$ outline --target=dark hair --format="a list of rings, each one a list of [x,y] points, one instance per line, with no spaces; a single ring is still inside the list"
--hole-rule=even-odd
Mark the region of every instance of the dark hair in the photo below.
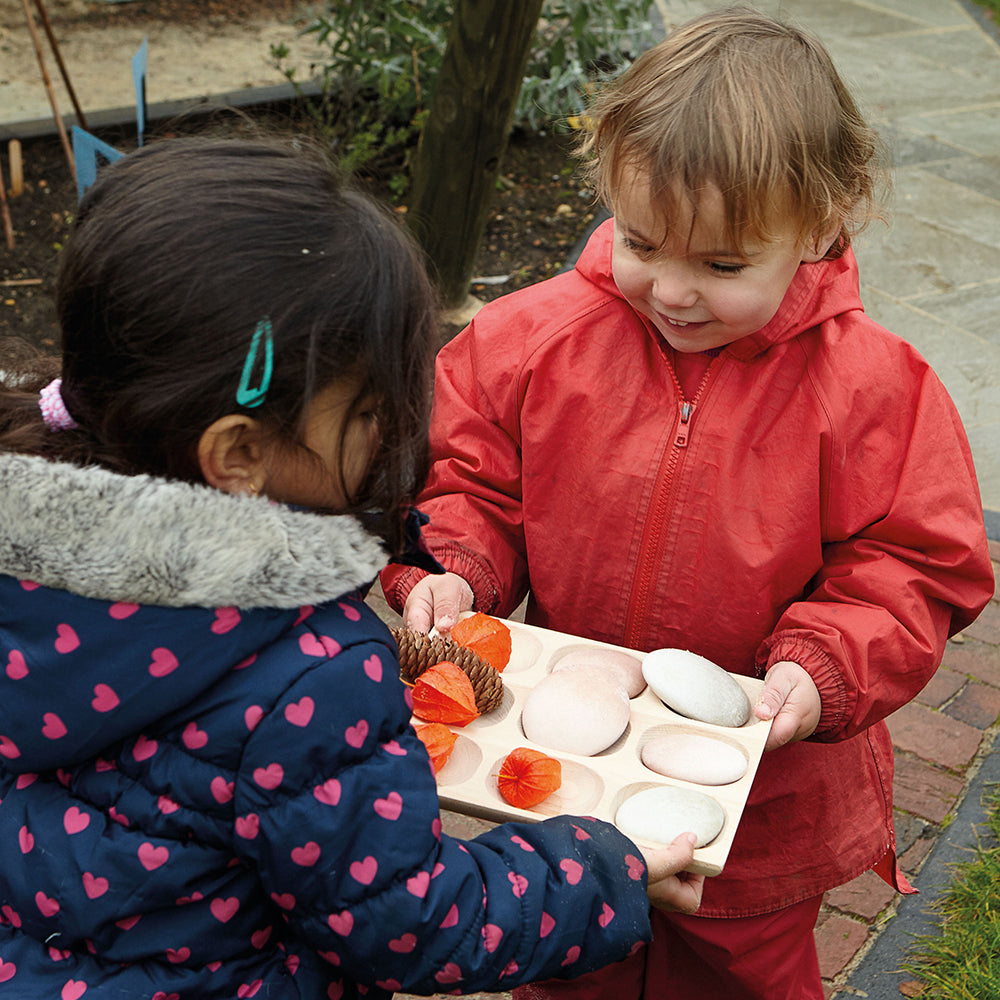
[[[129,474],[144,473],[194,482],[202,481],[196,453],[201,434],[215,419],[241,409],[235,396],[257,326],[269,319],[273,333],[273,370],[265,398],[250,411],[282,442],[300,442],[305,410],[315,393],[344,377],[358,380],[355,406],[365,397],[376,398],[381,440],[367,483],[349,509],[363,514],[396,554],[404,541],[399,508],[412,500],[426,477],[432,355],[437,333],[436,300],[418,250],[389,212],[345,183],[315,149],[275,141],[183,137],[146,146],[105,169],[81,202],[72,234],[62,254],[56,301],[63,336],[62,395],[80,429],[51,433],[41,422],[35,394],[41,379],[4,393],[0,406],[0,447],[83,464],[92,463]]]

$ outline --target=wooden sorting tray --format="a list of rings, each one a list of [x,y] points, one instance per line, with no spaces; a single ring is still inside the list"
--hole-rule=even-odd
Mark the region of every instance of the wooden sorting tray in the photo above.
[[[631,701],[630,721],[624,733],[611,747],[594,756],[581,756],[549,748],[525,738],[520,719],[522,706],[533,685],[547,675],[563,655],[595,647],[628,653],[641,663],[644,653],[508,620],[512,641],[511,659],[503,672],[504,698],[498,707],[463,727],[449,727],[459,736],[450,758],[437,774],[439,800],[442,808],[495,822],[537,820],[560,814],[592,816],[612,822],[621,803],[635,793],[661,784],[692,788],[717,800],[726,815],[723,829],[713,841],[696,850],[689,871],[717,876],[723,869],[757,769],[771,724],[752,717],[742,728],[728,728],[695,721],[673,712],[647,687]],[[642,746],[654,737],[684,732],[708,736],[738,748],[748,760],[748,769],[741,779],[728,785],[701,785],[660,775],[644,766],[640,758]],[[535,748],[562,762],[562,786],[537,806],[527,809],[512,807],[499,794],[496,777],[505,756],[518,745]],[[733,674],[753,704],[764,682]],[[418,728],[424,722],[415,716]]]

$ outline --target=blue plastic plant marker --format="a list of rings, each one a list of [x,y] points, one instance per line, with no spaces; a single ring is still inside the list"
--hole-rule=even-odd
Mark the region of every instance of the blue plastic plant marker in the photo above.
[[[146,36],[131,61],[133,78],[136,97],[136,110],[138,141],[139,146],[143,146],[146,117],[146,83],[148,48],[148,36]]]
[[[72,127],[72,142],[76,171],[78,199],[82,199],[86,189],[96,181],[99,154],[108,163],[121,159],[125,154],[77,126]]]

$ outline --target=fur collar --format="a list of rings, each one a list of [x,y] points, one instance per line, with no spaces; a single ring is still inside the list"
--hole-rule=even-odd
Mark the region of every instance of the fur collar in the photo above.
[[[0,453],[0,573],[95,599],[172,606],[291,608],[330,600],[371,582],[388,560],[379,542],[354,517],[319,515],[296,511],[261,498],[235,497],[211,488],[143,476],[125,476],[95,467],[84,468],[31,456]]]

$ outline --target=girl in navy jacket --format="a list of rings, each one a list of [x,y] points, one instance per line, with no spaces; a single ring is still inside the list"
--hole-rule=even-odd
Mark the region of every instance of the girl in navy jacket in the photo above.
[[[646,857],[610,825],[577,817],[501,827],[465,844],[442,835],[430,761],[413,730],[392,636],[359,596],[390,556],[406,559],[408,528],[400,514],[424,477],[434,301],[418,257],[391,218],[337,182],[321,161],[271,144],[228,140],[177,140],[142,149],[110,167],[85,198],[61,265],[58,305],[64,341],[61,366],[41,361],[0,394],[0,992],[24,1000],[345,997],[503,989],[541,977],[573,976],[622,958],[649,935],[646,860],[653,902],[695,909],[702,880],[673,875],[692,859],[688,840]]]

